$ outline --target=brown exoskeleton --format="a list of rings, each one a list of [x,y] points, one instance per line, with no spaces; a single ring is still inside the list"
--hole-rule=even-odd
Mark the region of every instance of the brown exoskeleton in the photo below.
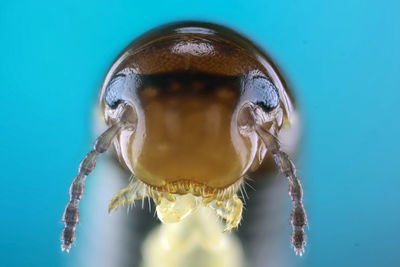
[[[115,195],[110,204],[109,211],[119,206],[129,204],[139,199],[152,198],[156,205],[159,219],[166,223],[180,221],[198,207],[209,207],[225,220],[225,231],[238,227],[241,220],[243,204],[237,193],[243,185],[245,175],[259,166],[267,152],[272,154],[279,169],[289,179],[289,194],[293,203],[291,218],[293,247],[296,253],[303,254],[305,243],[304,227],[307,223],[306,215],[302,202],[302,187],[296,175],[295,166],[286,153],[282,151],[278,137],[282,126],[290,124],[293,106],[284,82],[271,60],[259,49],[243,37],[226,28],[212,24],[192,22],[167,25],[152,31],[139,38],[127,47],[116,60],[107,74],[101,90],[100,103],[108,129],[98,138],[93,148],[81,162],[78,174],[70,187],[70,199],[63,216],[65,227],[62,234],[62,249],[68,251],[75,239],[77,225],[79,221],[79,201],[83,194],[85,178],[94,170],[98,156],[114,144],[121,164],[132,172],[135,178],[128,186]]]

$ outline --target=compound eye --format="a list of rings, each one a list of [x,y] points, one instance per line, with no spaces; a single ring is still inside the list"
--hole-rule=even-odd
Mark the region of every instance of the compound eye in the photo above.
[[[115,75],[112,79],[107,86],[105,90],[104,100],[107,105],[113,109],[114,109],[122,102],[131,99],[135,91],[141,84],[139,76],[135,74],[122,72]]]
[[[268,79],[264,77],[258,76],[250,78],[246,82],[246,90],[249,96],[249,100],[255,104],[260,106],[265,112],[269,112],[278,107],[280,100],[278,91],[274,84]]]

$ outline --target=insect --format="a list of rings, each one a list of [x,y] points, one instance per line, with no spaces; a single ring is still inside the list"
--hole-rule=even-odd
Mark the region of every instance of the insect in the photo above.
[[[135,176],[134,180],[114,196],[109,206],[109,211],[123,205],[131,204],[140,199],[151,198],[155,204],[158,217],[163,223],[179,222],[199,207],[208,207],[225,221],[225,232],[238,227],[242,217],[243,203],[237,194],[244,185],[245,177],[259,166],[267,153],[271,153],[279,170],[288,178],[292,209],[290,221],[292,228],[292,244],[296,253],[302,255],[306,243],[304,228],[308,221],[302,202],[303,191],[293,163],[282,149],[278,138],[282,127],[290,124],[293,105],[284,81],[269,57],[252,43],[232,30],[213,24],[197,22],[180,22],[160,27],[145,34],[129,45],[119,56],[108,71],[102,86],[99,103],[108,129],[99,136],[93,148],[81,162],[78,173],[70,188],[70,199],[64,211],[63,220],[65,227],[62,233],[62,249],[69,251],[76,236],[76,227],[79,222],[79,202],[83,194],[85,178],[94,170],[98,156],[107,151],[113,143],[121,164]]]

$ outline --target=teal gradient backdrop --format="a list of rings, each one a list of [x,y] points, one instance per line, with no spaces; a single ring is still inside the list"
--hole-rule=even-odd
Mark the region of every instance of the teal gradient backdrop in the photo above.
[[[167,22],[190,19],[211,21],[231,27],[247,36],[269,52],[284,72],[296,95],[304,117],[304,138],[302,166],[300,170],[306,193],[305,203],[309,211],[309,243],[306,254],[301,258],[293,256],[288,244],[287,253],[298,266],[318,267],[323,266],[400,266],[398,247],[400,236],[400,179],[398,169],[400,143],[399,104],[400,64],[399,1],[338,0],[334,1],[240,1],[236,0],[216,1],[154,1],[112,0],[14,1],[1,0],[0,5],[0,130],[1,193],[0,210],[0,266],[63,266],[68,260],[69,255],[61,253],[59,237],[62,226],[60,219],[67,197],[66,191],[77,170],[77,165],[92,144],[92,112],[103,77],[114,58],[132,39],[151,28]]]

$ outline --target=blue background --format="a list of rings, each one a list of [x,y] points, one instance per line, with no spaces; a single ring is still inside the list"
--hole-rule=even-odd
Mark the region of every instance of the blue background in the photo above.
[[[67,198],[66,191],[77,170],[77,165],[92,143],[92,112],[103,77],[114,58],[134,37],[165,22],[186,19],[205,20],[220,23],[238,30],[267,50],[278,63],[292,86],[304,115],[304,158],[301,173],[305,181],[306,199],[310,223],[308,252],[301,258],[293,258],[296,263],[303,266],[399,266],[400,184],[398,169],[400,144],[399,103],[400,66],[399,5],[397,1],[338,0],[334,1],[236,1],[143,1],[123,0],[103,1],[98,0],[80,1],[6,1],[0,1],[0,141],[1,183],[0,266],[62,266],[69,256],[60,252],[59,234],[62,227],[60,217]]]

